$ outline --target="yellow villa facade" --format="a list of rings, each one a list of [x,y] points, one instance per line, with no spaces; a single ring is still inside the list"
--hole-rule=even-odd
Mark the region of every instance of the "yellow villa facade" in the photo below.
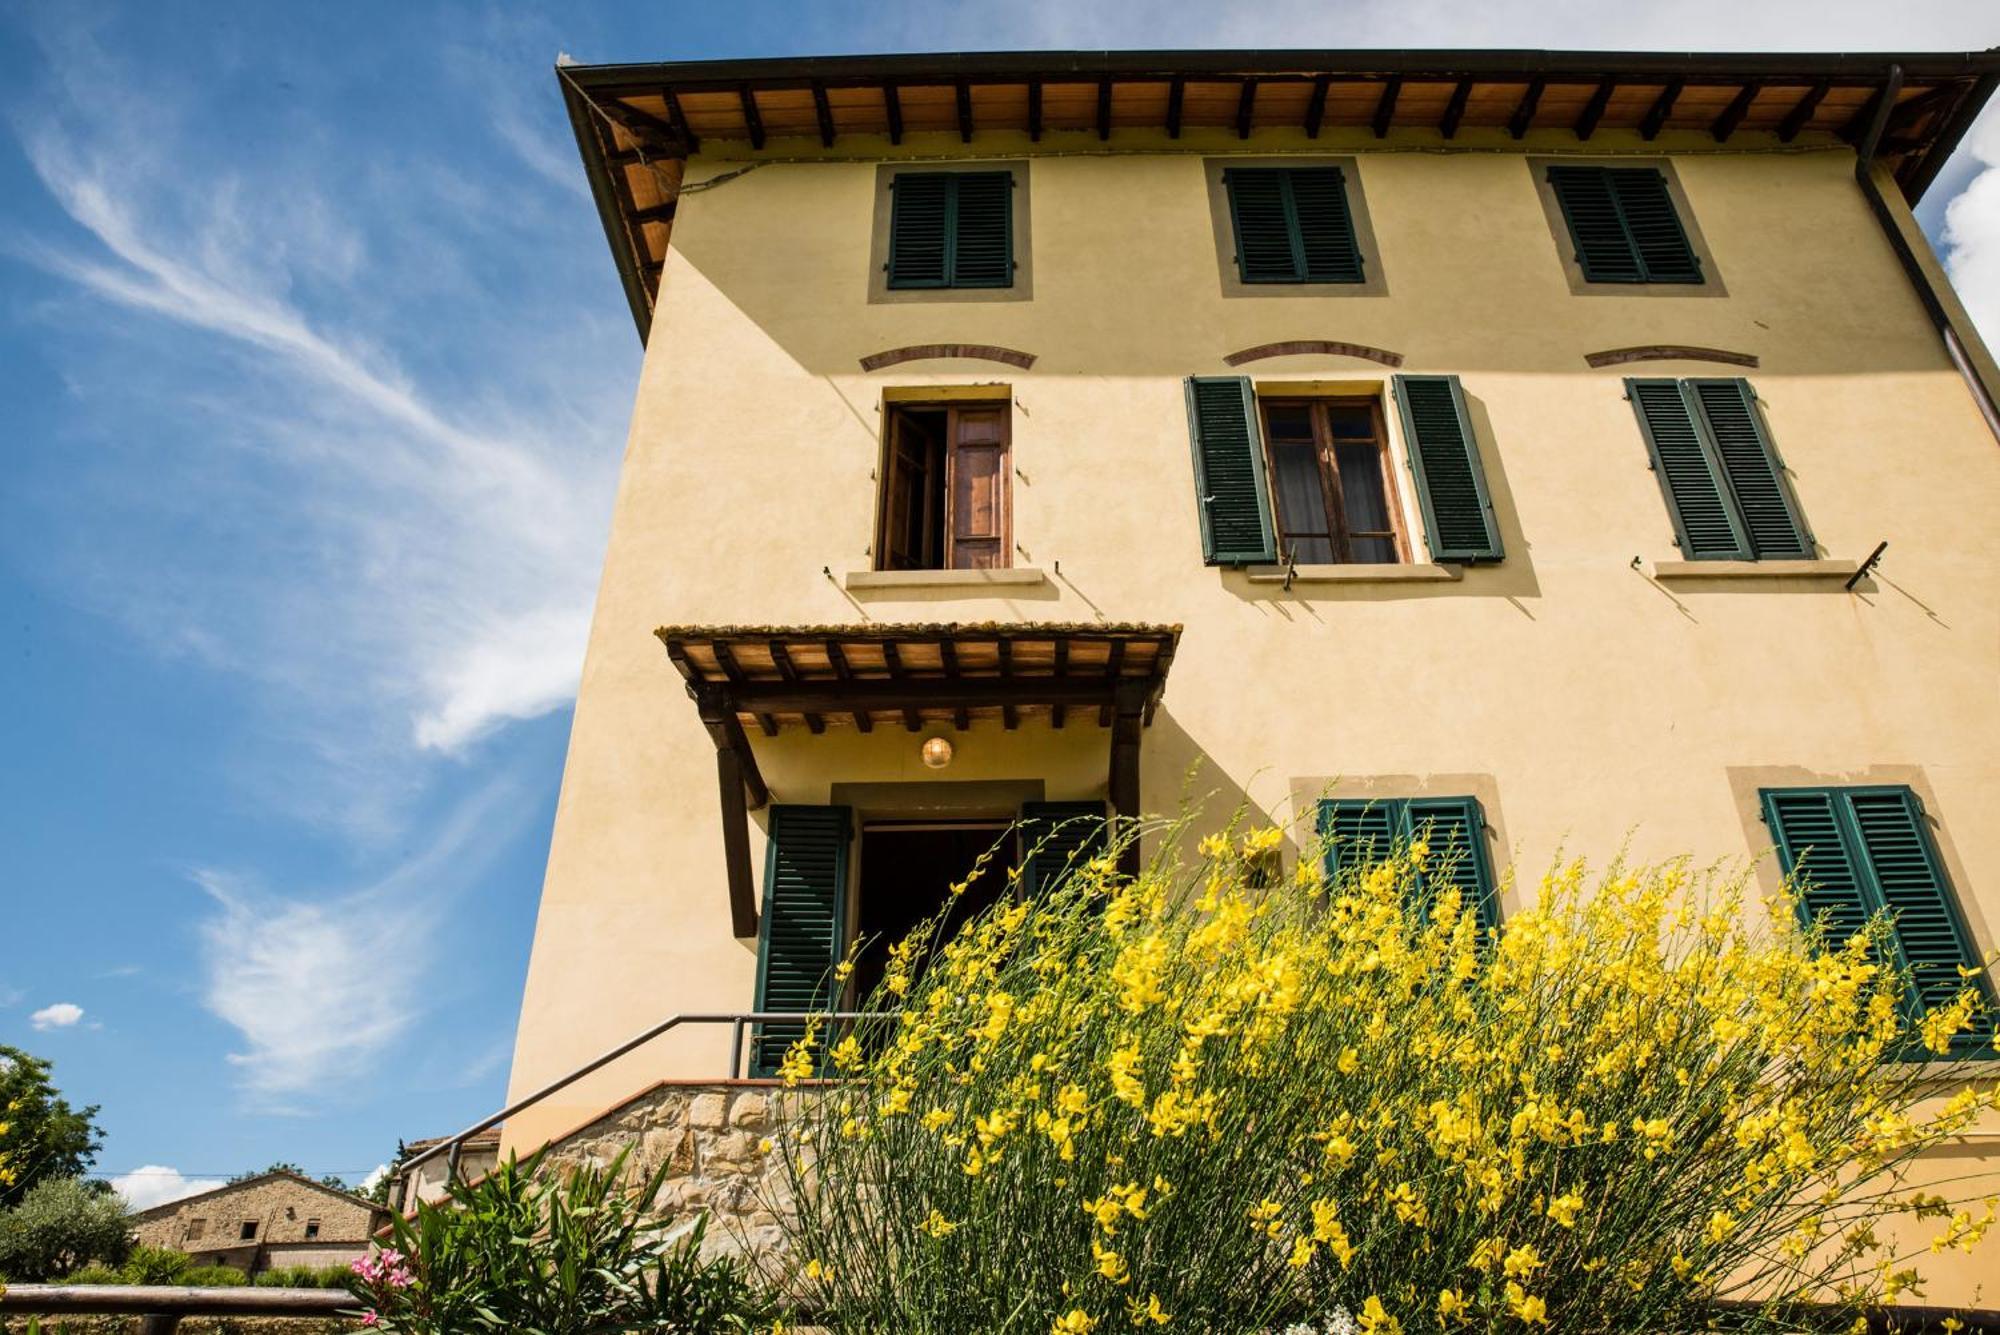
[[[1994,369],[1909,212],[1991,88],[2000,58],[1288,52],[902,57],[563,68],[558,75],[646,352],[575,719],[516,1046],[511,1095],[520,1098],[666,1016],[788,1009],[851,938],[907,923],[1018,816],[1248,811],[1290,832],[1286,861],[1310,854],[1322,821],[1446,819],[1503,920],[1559,854],[1747,862],[1775,889],[1783,845],[1910,914],[1911,948],[1991,957],[2000,928],[2000,566],[1990,550],[2000,493]],[[652,1083],[753,1073],[758,1046],[722,1023],[684,1025],[509,1121],[507,1145],[529,1149]],[[1994,1127],[1963,1150],[1994,1154]]]

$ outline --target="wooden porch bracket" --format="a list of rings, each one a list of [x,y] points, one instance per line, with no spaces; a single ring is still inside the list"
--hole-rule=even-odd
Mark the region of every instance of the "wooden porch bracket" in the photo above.
[[[1150,693],[1149,682],[1140,680],[1119,683],[1114,692],[1112,730],[1107,787],[1114,815],[1122,820],[1135,820],[1141,813],[1140,788],[1140,763],[1142,732]],[[1127,844],[1120,854],[1120,872],[1136,876],[1140,865],[1140,851],[1136,841]]]

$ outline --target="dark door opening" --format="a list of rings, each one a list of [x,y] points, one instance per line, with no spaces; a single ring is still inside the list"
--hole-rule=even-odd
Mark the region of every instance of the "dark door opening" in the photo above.
[[[1006,821],[986,823],[894,824],[863,828],[855,934],[865,944],[856,958],[853,999],[856,1003],[869,996],[882,980],[890,948],[950,901],[944,924],[946,938],[1006,893],[1013,848]],[[1002,839],[1009,841],[954,900],[948,888],[970,876],[978,858]]]

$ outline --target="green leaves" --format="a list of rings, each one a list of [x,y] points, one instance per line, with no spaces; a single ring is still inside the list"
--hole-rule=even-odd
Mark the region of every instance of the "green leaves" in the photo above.
[[[376,1253],[377,1266],[354,1287],[381,1319],[381,1329],[412,1335],[459,1335],[463,1332],[506,1331],[540,1335],[588,1335],[623,1331],[716,1332],[749,1331],[770,1307],[732,1258],[702,1258],[705,1219],[687,1224],[661,1217],[652,1208],[668,1166],[642,1176],[628,1175],[626,1152],[605,1165],[585,1164],[563,1173],[544,1172],[539,1155],[520,1163],[510,1158],[476,1183],[454,1185],[447,1200],[419,1206],[415,1217],[394,1221],[394,1248]]]

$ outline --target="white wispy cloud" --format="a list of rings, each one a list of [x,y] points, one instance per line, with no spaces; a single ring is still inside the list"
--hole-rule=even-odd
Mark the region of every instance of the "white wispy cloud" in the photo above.
[[[371,1075],[379,1059],[421,1018],[432,979],[428,964],[442,957],[441,931],[458,898],[488,870],[500,833],[517,823],[534,794],[533,786],[505,773],[491,780],[440,824],[430,844],[388,874],[362,887],[316,895],[271,892],[247,877],[206,868],[192,873],[216,909],[201,925],[202,1004],[236,1031],[241,1045],[227,1056],[251,1105],[271,1111],[299,1111],[308,1102],[340,1097],[343,1086]]]
[[[1946,262],[1954,284],[1973,319],[1992,341],[2000,338],[2000,114],[1990,110],[1981,117],[1967,137],[1964,147],[1980,165],[1979,171],[1946,208],[1943,235]]]
[[[145,1165],[128,1173],[113,1177],[110,1181],[113,1190],[124,1202],[129,1212],[138,1212],[222,1187],[226,1183],[220,1178],[189,1178],[173,1167],[157,1165]]]
[[[34,1030],[44,1032],[73,1027],[83,1020],[85,1012],[81,1006],[67,1002],[57,1002],[32,1012],[29,1018]]]

